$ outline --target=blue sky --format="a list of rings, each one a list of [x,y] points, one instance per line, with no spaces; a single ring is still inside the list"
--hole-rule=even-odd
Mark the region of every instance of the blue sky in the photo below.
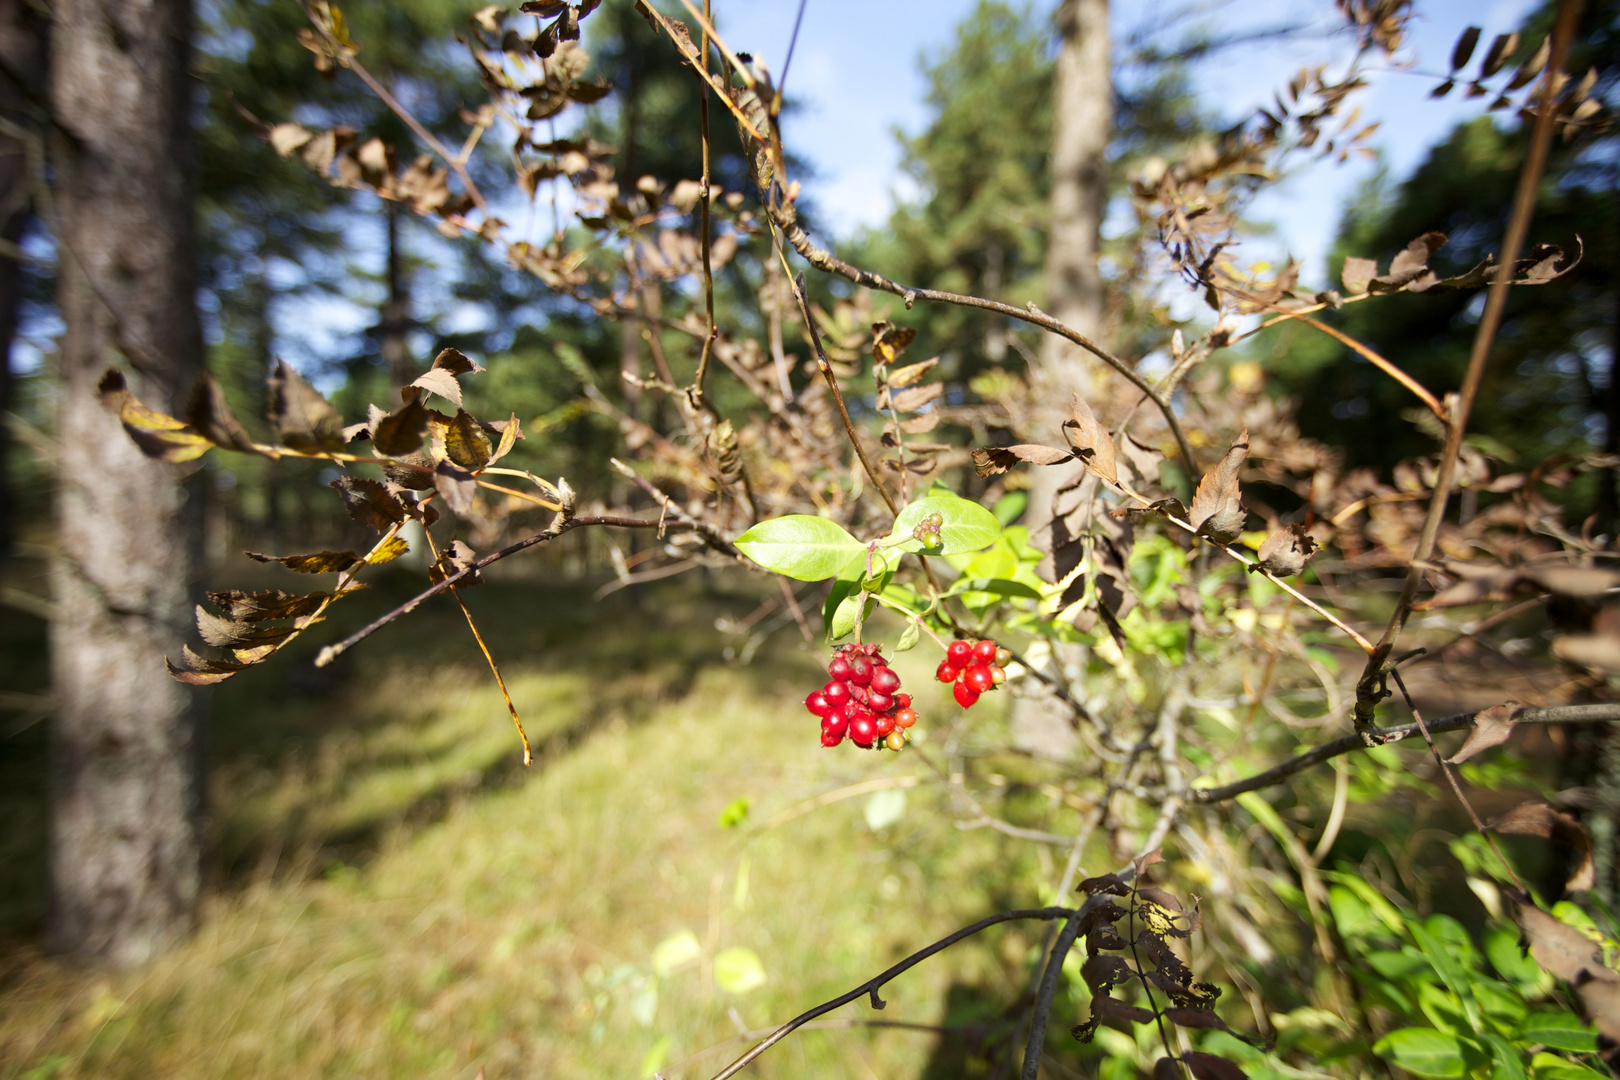
[[[803,105],[784,133],[795,151],[814,164],[818,175],[806,185],[831,228],[841,233],[884,221],[895,199],[913,191],[901,170],[894,130],[921,131],[928,119],[918,56],[937,54],[953,40],[955,26],[974,8],[978,0],[809,0],[786,87]],[[1230,120],[1253,112],[1301,66],[1348,61],[1354,46],[1330,0],[1283,0],[1267,3],[1184,0],[1134,5],[1115,2],[1113,16],[1115,43],[1172,12],[1194,11],[1217,35],[1281,23],[1312,28],[1295,40],[1232,48],[1194,70],[1195,85],[1211,100],[1226,100]],[[1359,100],[1365,122],[1383,122],[1371,142],[1396,177],[1403,176],[1422,160],[1425,150],[1460,121],[1480,114],[1482,102],[1427,97],[1437,80],[1415,73],[1446,68],[1454,40],[1468,24],[1484,28],[1480,53],[1494,34],[1512,31],[1533,5],[1526,0],[1418,0],[1411,41],[1400,57],[1415,70],[1378,72]],[[1300,170],[1256,206],[1257,214],[1277,226],[1274,254],[1290,253],[1306,262],[1306,282],[1317,283],[1344,204],[1378,165],[1362,159],[1343,166],[1322,164]],[[780,73],[799,0],[713,0],[720,31],[732,48],[752,50]],[[1051,0],[1034,3],[1036,13],[1051,12]]]

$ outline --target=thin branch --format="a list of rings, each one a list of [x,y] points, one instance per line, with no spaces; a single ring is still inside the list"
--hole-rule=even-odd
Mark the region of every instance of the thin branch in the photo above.
[[[1348,753],[1368,749],[1368,745],[1360,734],[1352,734],[1318,746],[1283,763],[1243,780],[1212,788],[1192,788],[1186,794],[1194,803],[1207,804],[1227,801],[1241,794],[1279,784],[1291,776]],[[1512,723],[1523,724],[1620,722],[1620,703],[1521,708],[1513,714]],[[1451,715],[1426,723],[1429,733],[1441,733],[1471,728],[1479,711]],[[1376,730],[1383,742],[1395,742],[1421,732],[1416,722]]]
[[[560,516],[551,526],[477,560],[464,569],[445,578],[336,644],[324,647],[316,657],[316,667],[325,667],[347,650],[384,627],[414,610],[428,599],[452,587],[479,570],[505,558],[549,541],[575,528],[590,526],[607,526],[629,528],[688,527],[685,522],[662,523],[657,519],[644,520],[632,517],[608,515],[583,515],[564,519]]]
[[[697,532],[711,549],[751,567],[757,565],[745,557],[724,535],[711,525],[697,520],[680,508],[670,497],[618,459],[610,458],[610,465],[656,501],[660,506],[663,514],[684,526]]]
[[[1327,335],[1354,351],[1418,397],[1443,424],[1447,419],[1446,413],[1440,402],[1433,394],[1400,368],[1366,345],[1331,326],[1307,315],[1298,315],[1298,320]]]
[[[1036,1000],[1021,1073],[1022,1080],[1037,1080],[1041,1055],[1044,1048],[1047,1024],[1064,962],[1078,935],[1088,903],[1076,911],[1064,924],[1049,954]]]
[[[693,384],[694,395],[701,399],[717,330],[715,318],[714,287],[711,257],[711,161],[708,65],[709,38],[706,27],[709,21],[706,17],[700,50],[703,84],[700,94],[701,143],[702,151],[702,177],[701,252],[707,328]],[[704,16],[710,15],[710,0],[704,0]]]
[[[892,515],[898,515],[899,510],[870,461],[852,423],[834,373],[825,352],[806,297],[804,275],[800,274],[790,281],[814,350],[819,370],[827,384],[836,403],[847,434],[868,477]]]
[[[870,995],[874,1007],[881,1008],[885,1005],[876,992],[894,978],[939,952],[991,926],[1005,922],[1028,919],[1049,920],[1073,918],[1078,912],[1062,906],[1009,911],[990,916],[953,933],[912,954],[875,977],[840,996],[815,1007],[778,1028],[715,1076],[712,1080],[728,1080],[765,1051],[794,1031],[821,1016],[866,995]]]
[[[1529,150],[1520,178],[1498,265],[1477,330],[1460,393],[1452,403],[1445,446],[1426,520],[1399,599],[1382,637],[1368,659],[1358,683],[1353,722],[1358,733],[1366,735],[1376,727],[1375,709],[1384,694],[1381,674],[1410,613],[1424,574],[1421,565],[1430,558],[1446,508],[1467,422],[1512,283],[1515,266],[1527,234],[1550,147],[1553,123],[1552,95],[1563,70],[1563,61],[1575,30],[1581,5],[1579,0],[1559,0],[1549,59],[1538,92],[1539,104]]]

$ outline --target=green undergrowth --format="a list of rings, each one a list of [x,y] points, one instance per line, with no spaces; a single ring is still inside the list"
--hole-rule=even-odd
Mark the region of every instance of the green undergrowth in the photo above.
[[[823,750],[800,700],[817,679],[816,658],[789,624],[745,667],[725,665],[717,617],[745,618],[765,593],[705,591],[696,580],[593,604],[586,590],[497,581],[468,593],[536,747],[536,765],[524,771],[506,711],[453,605],[429,606],[319,674],[306,664],[318,641],[219,687],[212,705],[212,888],[196,937],[141,969],[114,975],[40,957],[26,930],[14,930],[0,964],[0,1077],[457,1076],[709,1076],[745,1047],[738,1031],[768,1028],[863,981],[914,949],[1001,906],[1037,906],[1042,869],[1029,847],[985,829],[965,831],[929,787],[890,787],[875,814],[872,790],[926,772],[917,755]],[[887,987],[883,1014],[860,1002],[837,1016],[932,1023],[982,1020],[981,1001],[1015,999],[1041,924],[988,931],[979,944],[937,957]],[[798,1033],[754,1066],[760,1076],[956,1075],[935,1034],[897,1028],[831,1028]],[[382,588],[323,632],[324,641],[399,599]],[[914,690],[927,678],[920,661],[902,670]],[[943,713],[943,698],[931,683],[918,697]],[[867,787],[812,808],[810,802],[856,785]]]

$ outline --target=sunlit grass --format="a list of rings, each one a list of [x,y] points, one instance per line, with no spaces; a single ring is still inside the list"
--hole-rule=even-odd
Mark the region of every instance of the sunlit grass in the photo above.
[[[760,826],[809,799],[862,781],[922,774],[917,756],[822,750],[799,700],[815,678],[814,655],[781,635],[750,668],[721,666],[715,612],[752,606],[753,597],[708,602],[686,588],[660,593],[656,626],[623,602],[531,619],[542,592],[525,585],[476,597],[514,693],[540,754],[532,771],[516,769],[517,742],[497,693],[445,611],[413,625],[410,645],[382,641],[339,689],[303,696],[245,683],[220,697],[222,751],[213,786],[227,875],[193,940],[138,971],[107,975],[33,957],[14,958],[0,986],[0,1077],[125,1077],[504,1076],[708,1076],[742,1049],[738,1030],[768,1027],[875,974],[904,954],[1005,903],[1036,904],[1037,865],[1028,847],[986,830],[964,831],[929,788],[910,788],[907,815],[877,833],[863,819],[866,796],[835,801],[771,829]],[[1038,927],[1013,928],[931,961],[890,986],[884,1014],[854,1004],[847,1014],[934,1023],[981,998],[1016,999]],[[928,1070],[935,1035],[859,1028],[801,1033],[765,1057],[754,1073],[765,1076],[921,1076]],[[752,950],[764,964],[765,984],[735,995],[718,985],[711,960],[733,946]],[[654,947],[685,932],[697,941],[699,956],[661,975],[654,970]],[[750,811],[740,828],[721,827],[721,811],[745,797]]]

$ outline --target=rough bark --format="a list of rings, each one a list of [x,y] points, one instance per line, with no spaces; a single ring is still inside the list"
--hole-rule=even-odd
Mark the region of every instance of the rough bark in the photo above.
[[[410,287],[400,237],[399,204],[388,199],[385,203],[387,250],[386,275],[387,296],[381,308],[377,334],[380,353],[395,387],[407,386],[417,374],[408,346],[408,333],[411,327],[410,314]]]
[[[23,275],[18,246],[32,212],[35,171],[30,141],[36,139],[44,89],[48,23],[26,0],[0,0],[0,418],[14,410],[14,379],[10,356],[18,326]],[[15,537],[14,504],[10,484],[10,439],[4,420],[0,419],[0,557],[8,556]]]
[[[180,412],[201,368],[202,342],[196,309],[188,62],[190,0],[54,0],[51,98],[59,130],[52,141],[60,264],[58,302],[66,329],[60,345],[60,468],[57,521],[61,546],[51,641],[56,710],[52,730],[51,943],[57,949],[131,965],[182,937],[191,924],[199,890],[199,778],[197,709],[191,693],[164,672],[164,655],[177,655],[188,630],[190,579],[200,543],[202,489],[182,483],[179,469],[144,458],[97,400],[96,382],[109,364],[127,370],[136,394],[154,408]]]
[[[1048,313],[1088,337],[1102,337],[1105,289],[1099,266],[1100,228],[1106,208],[1107,149],[1112,129],[1112,92],[1107,0],[1064,0],[1054,17],[1061,44],[1056,67],[1050,220],[1046,265]],[[1048,334],[1031,381],[1038,405],[1029,434],[1033,441],[1053,442],[1075,392],[1094,400],[1102,376],[1095,361],[1079,347]],[[1068,712],[1055,698],[1033,691],[1016,703],[1011,723],[1015,745],[1049,756],[1066,757],[1077,743]],[[1033,470],[1026,517],[1036,546],[1051,550],[1052,502],[1058,491],[1078,479],[1072,471],[1054,467]],[[1074,658],[1058,655],[1059,666]]]

